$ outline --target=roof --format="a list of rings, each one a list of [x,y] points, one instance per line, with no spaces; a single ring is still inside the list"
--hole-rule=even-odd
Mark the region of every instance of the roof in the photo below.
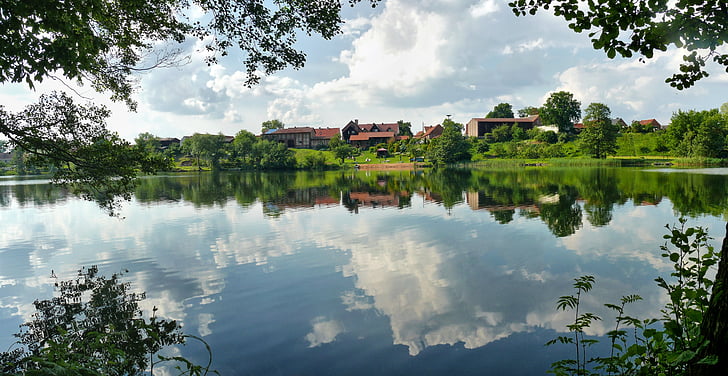
[[[660,127],[660,123],[655,119],[654,118],[652,119],[642,120],[638,122],[642,125],[650,125],[654,127]]]
[[[350,141],[364,141],[368,140],[372,138],[390,138],[395,137],[395,132],[364,132],[359,134],[350,136]]]
[[[284,134],[303,133],[312,133],[314,132],[314,128],[310,127],[293,127],[291,128],[285,128],[279,129],[275,131],[275,134]]]
[[[318,128],[316,129],[315,130],[315,135],[316,137],[329,139],[334,137],[335,136],[340,134],[340,128]]]
[[[432,126],[424,126],[424,133],[419,137],[425,137],[432,136],[432,134],[438,132],[438,130],[440,135],[444,129],[443,128],[439,123],[438,125]]]
[[[358,124],[359,128],[364,131],[371,132],[372,128],[374,128],[374,126],[381,131],[384,130],[388,129],[392,129],[392,132],[397,133],[399,133],[399,127],[398,123],[373,123],[371,124]]]

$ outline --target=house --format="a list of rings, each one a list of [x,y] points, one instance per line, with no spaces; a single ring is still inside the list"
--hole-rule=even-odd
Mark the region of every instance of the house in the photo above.
[[[628,127],[628,125],[623,119],[618,117],[619,118],[616,118],[612,119],[612,124],[618,126],[620,130]]]
[[[359,124],[358,119],[354,119],[341,129],[342,139],[347,142],[350,142],[351,136],[366,133],[386,132],[391,133],[396,137],[399,133],[399,123],[383,123]]]
[[[314,129],[315,133],[314,137],[312,139],[312,147],[315,148],[327,147],[332,138],[333,138],[337,135],[340,135],[340,128],[330,128],[318,128]]]
[[[640,125],[644,126],[648,126],[652,128],[653,130],[657,130],[661,129],[661,125],[660,124],[657,120],[653,118],[654,119],[641,120],[639,121]]]
[[[472,118],[466,125],[465,135],[472,137],[482,137],[487,133],[491,133],[496,128],[504,125],[509,126],[516,124],[521,128],[525,130],[532,129],[532,128],[542,126],[541,120],[539,115],[531,115],[533,116],[518,118]]]
[[[160,149],[164,150],[175,144],[179,146],[180,144],[181,146],[181,142],[182,141],[177,138],[159,138],[159,141]]]
[[[431,140],[436,138],[442,135],[444,129],[440,124],[433,126],[424,126],[424,130],[417,133],[414,138],[422,140]]]
[[[339,128],[316,128],[308,127],[292,127],[273,130],[267,132],[261,136],[262,138],[283,143],[290,148],[318,148],[327,146],[331,139],[340,132]]]
[[[363,132],[358,134],[350,135],[349,140],[348,140],[351,145],[358,148],[365,148],[369,147],[374,146],[381,143],[390,143],[396,141],[396,136],[394,132],[381,132],[377,131],[375,132]]]

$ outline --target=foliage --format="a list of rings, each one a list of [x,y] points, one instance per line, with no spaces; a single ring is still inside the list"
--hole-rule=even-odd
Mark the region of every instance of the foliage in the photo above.
[[[517,111],[519,117],[526,117],[534,115],[538,115],[540,112],[540,108],[529,106],[528,106]]]
[[[671,121],[671,125],[667,128],[665,136],[667,145],[674,155],[688,157],[714,157],[722,155],[725,147],[726,136],[728,136],[728,115],[722,114],[716,109],[705,111],[679,111],[672,116]]]
[[[432,140],[427,151],[428,158],[437,164],[449,164],[462,161],[467,161],[471,159],[470,150],[470,145],[466,138],[462,135],[463,124],[456,123],[452,120],[448,118],[443,120],[443,132],[441,136]]]
[[[143,132],[138,135],[134,140],[135,142],[135,146],[141,150],[147,153],[153,153],[157,151],[160,147],[160,142],[158,137],[148,132]]]
[[[599,371],[605,371],[610,375],[689,375],[693,366],[717,364],[717,357],[700,355],[708,343],[701,334],[701,323],[708,307],[710,292],[714,282],[708,277],[710,269],[719,262],[720,256],[708,242],[707,231],[701,227],[686,227],[687,220],[681,218],[679,227],[666,226],[669,233],[663,237],[671,243],[661,246],[662,256],[670,260],[674,267],[670,281],[660,277],[655,280],[665,291],[669,301],[662,310],[663,317],[640,320],[625,314],[625,305],[642,300],[637,294],[622,297],[619,304],[605,304],[606,308],[616,311],[615,329],[606,334],[611,343],[609,357],[587,357],[586,350],[599,340],[584,338],[584,331],[599,317],[591,313],[580,313],[581,296],[593,288],[594,277],[584,276],[575,279],[574,287],[578,292],[574,295],[559,297],[557,308],[561,310],[573,310],[575,314],[574,322],[566,327],[574,336],[559,336],[546,344],[562,343],[575,345],[575,359],[560,360],[552,364],[551,373],[558,375],[600,375]],[[632,327],[630,336],[623,326]]]
[[[678,89],[690,88],[696,81],[708,76],[705,67],[707,61],[711,60],[728,70],[728,54],[719,51],[721,47],[728,39],[724,31],[724,25],[728,23],[728,11],[724,3],[706,0],[669,2],[665,1],[645,1],[618,0],[609,2],[574,0],[514,0],[508,4],[516,15],[535,14],[540,8],[552,10],[557,17],[561,17],[569,23],[569,28],[578,33],[588,31],[594,49],[603,50],[610,59],[618,55],[629,58],[637,54],[649,59],[653,57],[655,51],[665,51],[671,46],[685,49],[686,53],[677,73],[666,79],[667,83]]]
[[[0,62],[0,82],[26,82],[32,89],[36,83],[60,74],[69,80],[90,82],[95,90],[111,92],[112,99],[125,101],[133,108],[134,73],[161,66],[178,65],[180,51],[171,45],[184,42],[187,36],[193,36],[207,43],[207,62],[211,64],[237,46],[244,52],[243,64],[247,69],[247,84],[258,82],[260,72],[268,74],[289,66],[300,68],[304,63],[306,54],[294,48],[297,32],[316,33],[329,40],[341,31],[341,2],[334,0],[311,2],[291,0],[280,0],[274,8],[255,0],[164,0],[149,2],[134,0],[117,0],[109,1],[93,0],[89,1],[45,2],[3,2],[0,11]],[[187,13],[196,6],[209,15],[204,22],[192,21]],[[370,0],[373,7],[379,0]],[[361,0],[349,0],[352,5]]]
[[[332,149],[332,151],[336,158],[340,159],[341,163],[343,164],[345,159],[354,155],[355,151],[355,148],[348,144],[342,144]]]
[[[511,126],[506,125],[502,125],[493,129],[491,133],[492,135],[492,140],[495,142],[506,142],[512,140],[512,130]]]
[[[398,120],[397,122],[399,129],[399,136],[407,136],[412,137],[413,135],[411,128],[412,127],[411,122],[405,122],[402,120]]]
[[[325,168],[327,164],[327,160],[326,153],[321,151],[314,151],[312,150],[304,155],[299,165],[301,168],[315,170],[320,170]]]
[[[283,129],[286,125],[281,121],[277,119],[273,119],[275,120],[269,120],[265,121],[260,125],[262,126],[261,133],[264,134],[271,130]]]
[[[581,116],[580,102],[573,98],[573,94],[565,91],[559,91],[551,94],[541,109],[540,113],[546,124],[553,124],[558,126],[559,133],[570,134],[574,133],[573,122],[578,121]]]
[[[35,300],[34,305],[36,310],[31,321],[21,325],[21,330],[16,336],[21,347],[0,354],[0,370],[5,374],[112,375],[141,375],[163,362],[181,362],[181,374],[200,375],[208,373],[209,364],[205,367],[198,366],[181,357],[170,358],[162,355],[153,356],[167,346],[184,344],[188,338],[197,338],[182,334],[178,322],[156,317],[156,306],[151,317],[145,320],[138,304],[146,295],[132,292],[129,283],[121,281],[122,274],[114,274],[109,278],[99,275],[96,267],[79,270],[77,279],[56,282],[58,296],[48,300]]]
[[[556,132],[549,130],[541,132],[540,132],[533,138],[537,141],[546,143],[550,144],[554,144],[559,141],[558,140],[558,136]]]
[[[507,103],[501,103],[496,105],[493,110],[489,112],[486,116],[486,118],[513,118],[514,116],[513,110],[511,105]]]
[[[585,127],[579,135],[579,140],[580,148],[587,154],[593,157],[603,159],[616,153],[617,145],[617,137],[619,130],[618,125],[612,124],[611,117],[611,111],[606,105],[599,103],[591,103],[585,111],[584,124]]]
[[[245,163],[250,156],[251,152],[253,146],[258,140],[254,134],[246,130],[240,130],[236,135],[233,141],[231,151],[231,157],[234,159],[238,159],[242,162]]]
[[[223,147],[224,137],[221,133],[217,135],[196,133],[192,136],[184,139],[182,143],[182,150],[196,159],[198,168],[201,166],[200,161],[202,159],[206,160],[214,170],[219,169],[220,163],[219,165],[220,160],[226,153]]]
[[[109,110],[102,106],[76,104],[70,97],[63,93],[54,92],[40,97],[39,102],[28,106],[22,111],[15,113],[6,112],[0,105],[0,132],[7,137],[15,149],[24,151],[24,165],[52,166],[54,170],[52,178],[54,183],[73,187],[82,197],[96,201],[112,215],[119,202],[119,197],[126,199],[130,197],[138,173],[151,173],[168,165],[164,158],[152,155],[133,147],[129,143],[107,129],[105,121],[110,114]]]
[[[252,146],[251,158],[255,167],[261,169],[279,169],[294,168],[296,161],[292,151],[283,144],[278,142],[267,140],[260,140]]]

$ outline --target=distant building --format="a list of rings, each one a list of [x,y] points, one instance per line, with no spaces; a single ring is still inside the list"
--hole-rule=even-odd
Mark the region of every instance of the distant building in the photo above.
[[[309,149],[318,148],[323,146],[327,146],[331,139],[340,132],[340,128],[325,128],[299,127],[285,128],[273,130],[267,132],[261,136],[262,138],[283,143],[290,148],[305,148]]]
[[[424,126],[424,130],[417,133],[413,138],[424,140],[431,140],[436,138],[442,135],[444,129],[440,124],[433,126]]]
[[[542,126],[541,120],[539,115],[531,115],[533,116],[518,118],[472,118],[466,125],[465,135],[472,137],[482,137],[487,133],[491,133],[496,128],[504,125],[509,126],[516,124],[522,129],[527,130],[537,127]]]
[[[0,162],[7,163],[11,162],[12,160],[12,153],[0,153]]]
[[[380,143],[389,143],[404,138],[399,137],[399,125],[396,123],[383,123],[359,124],[358,119],[354,119],[341,129],[342,139],[353,146],[361,148],[364,148],[376,145]]]
[[[165,149],[169,148],[171,145],[175,144],[179,146],[180,144],[181,146],[181,140],[177,138],[160,138],[159,141],[160,148],[164,150]]]
[[[648,126],[652,127],[653,130],[658,130],[662,128],[659,122],[655,119],[649,119],[645,120],[641,120],[639,121],[640,125],[644,126]]]

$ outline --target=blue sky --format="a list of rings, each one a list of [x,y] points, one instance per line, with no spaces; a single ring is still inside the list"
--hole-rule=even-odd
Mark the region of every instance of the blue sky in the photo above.
[[[621,117],[627,121],[654,118],[666,124],[676,110],[715,108],[728,101],[728,75],[717,66],[709,66],[712,75],[689,90],[677,91],[664,83],[664,79],[676,71],[682,55],[680,50],[672,49],[645,62],[635,59],[608,59],[602,52],[593,50],[586,34],[576,34],[567,28],[565,22],[545,12],[535,16],[515,17],[504,0],[384,0],[375,10],[364,4],[344,10],[344,33],[329,41],[314,37],[302,37],[298,44],[308,55],[307,65],[301,70],[286,70],[264,78],[257,87],[244,87],[245,72],[239,54],[233,53],[218,65],[209,67],[203,62],[202,42],[191,40],[182,46],[191,57],[190,63],[181,67],[155,70],[140,77],[140,87],[134,98],[139,102],[138,113],[129,113],[122,104],[113,103],[87,86],[77,90],[85,96],[109,106],[114,111],[108,125],[130,141],[141,132],[150,132],[161,137],[179,137],[197,132],[234,134],[242,128],[259,134],[262,121],[279,118],[288,126],[343,127],[349,120],[356,119],[363,123],[409,121],[416,132],[426,125],[438,124],[446,115],[463,124],[473,117],[482,117],[498,103],[509,102],[515,109],[542,105],[550,92],[561,90],[571,91],[584,107],[593,102],[608,104],[614,117]],[[15,111],[32,102],[43,92],[64,87],[51,79],[32,91],[23,85],[7,84],[0,86],[0,103]]]

